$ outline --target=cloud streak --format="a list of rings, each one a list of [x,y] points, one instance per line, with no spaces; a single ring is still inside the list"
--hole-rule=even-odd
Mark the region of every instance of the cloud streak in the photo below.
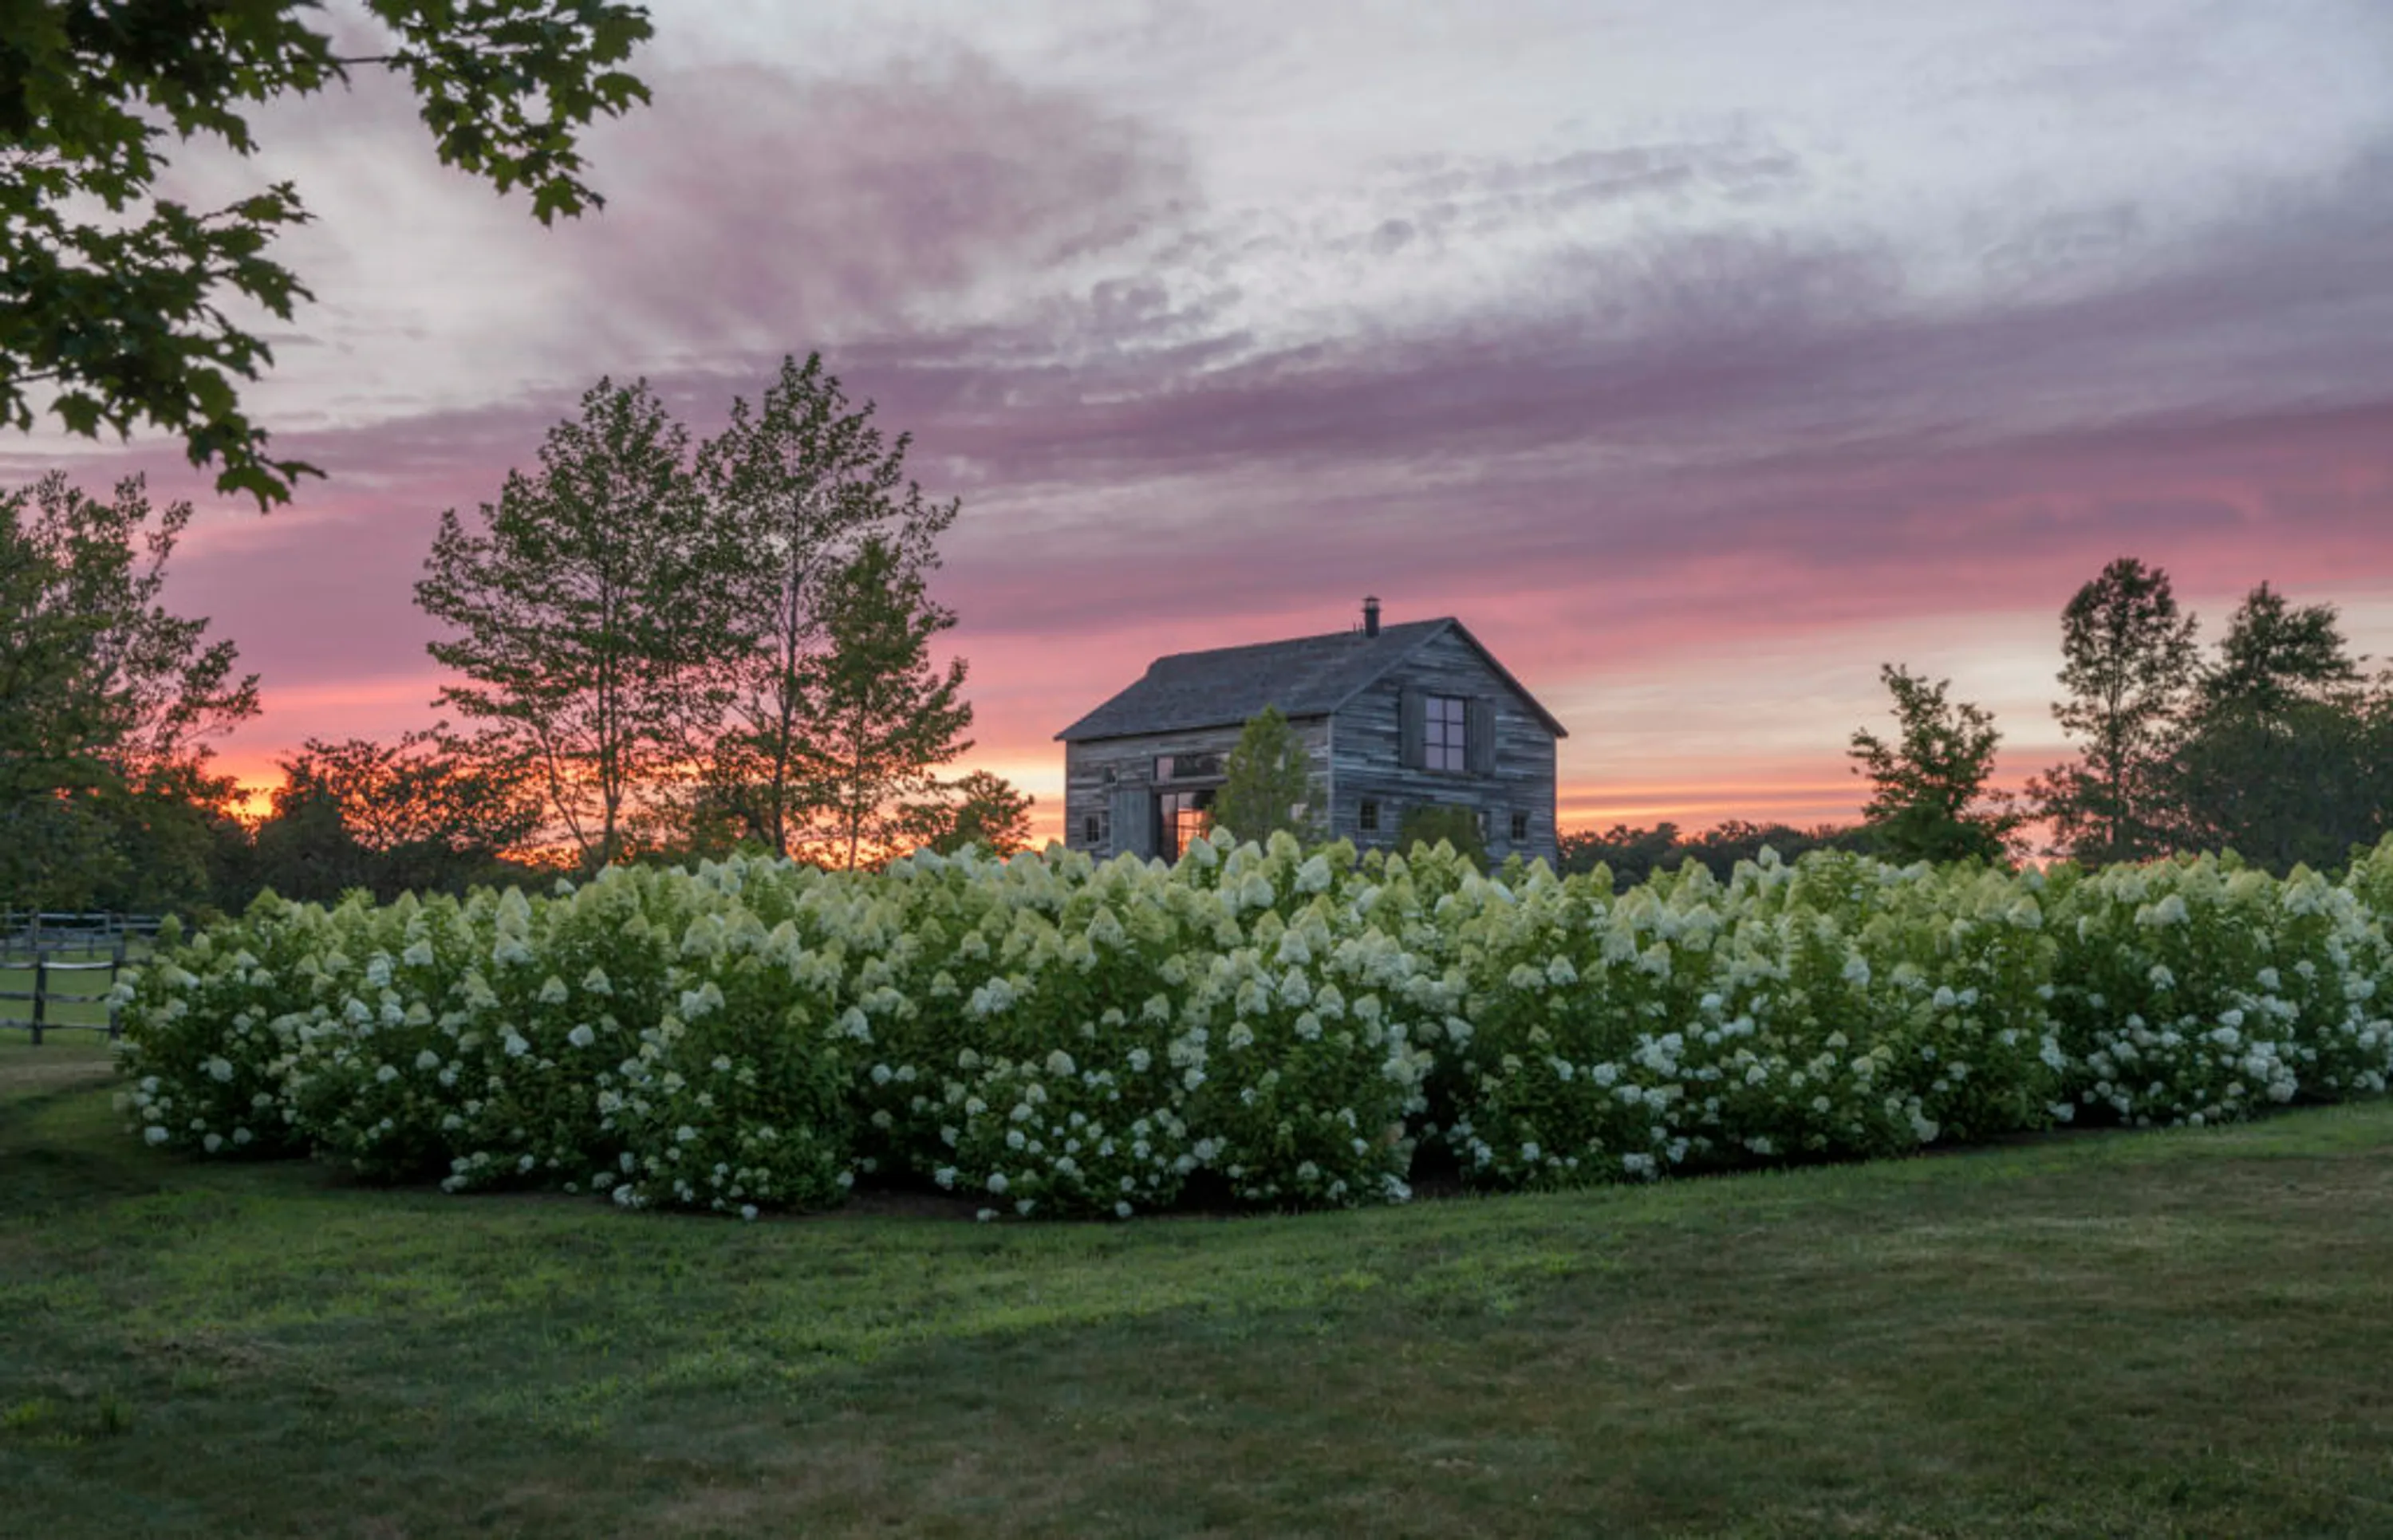
[[[2355,603],[2393,585],[2393,113],[2328,92],[2273,145],[2177,134],[2173,165],[2135,119],[2203,81],[2238,124],[2294,88],[2218,72],[2203,38],[2176,31],[2049,34],[2023,4],[1979,18],[2001,47],[1896,40],[1840,80],[1836,58],[1789,53],[1850,101],[1824,119],[1733,56],[1720,75],[1780,96],[1607,118],[1556,92],[1543,128],[1514,132],[1494,68],[1506,21],[1442,65],[1481,118],[1445,117],[1443,146],[1339,103],[1390,89],[1332,70],[1319,36],[1249,30],[1188,53],[1226,74],[1131,100],[1095,83],[1087,50],[1040,59],[950,36],[842,70],[684,58],[657,72],[658,105],[593,140],[607,214],[551,233],[424,170],[407,115],[378,97],[320,149],[320,165],[389,163],[325,210],[326,302],[286,356],[287,447],[338,474],[266,522],[214,515],[193,539],[177,589],[242,641],[270,692],[259,745],[300,720],[274,710],[278,680],[319,724],[351,681],[360,730],[395,731],[428,633],[408,598],[439,509],[487,500],[592,377],[646,373],[701,433],[789,352],[824,346],[836,373],[915,439],[914,469],[934,493],[963,495],[941,593],[961,610],[991,763],[1044,763],[1046,736],[1167,650],[1340,626],[1366,589],[1403,614],[1458,612],[1537,688],[1594,713],[1565,753],[1569,805],[1717,808],[1780,782],[1813,801],[1843,784],[1843,736],[1872,713],[1885,625],[1988,638],[2008,679],[2048,672],[2009,618],[2054,614],[2075,584],[2122,550],[2159,561],[2213,608],[2258,580]],[[1621,693],[1657,670],[1726,722],[1758,723],[1783,671],[1835,644],[1852,655],[1803,690],[1819,757],[1725,733],[1691,759],[1624,742],[1670,719]],[[2036,144],[2050,113],[2095,114],[2108,101],[2125,126],[2073,164],[1991,145],[1988,124]],[[2316,68],[2310,43],[2230,7],[2251,67]],[[1918,127],[1898,143],[1856,141],[1861,104],[1899,78]],[[1680,23],[1656,9],[1624,33],[1662,50]],[[1144,45],[1131,25],[1090,46],[1119,64]],[[2042,722],[2019,724],[2021,745],[2057,751]],[[0,457],[11,479],[34,471],[40,450]]]

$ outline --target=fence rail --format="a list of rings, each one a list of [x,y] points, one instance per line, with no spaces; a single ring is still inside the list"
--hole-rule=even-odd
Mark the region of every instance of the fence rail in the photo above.
[[[16,982],[6,975],[31,973],[32,989],[0,988],[0,1002],[30,1005],[30,1015],[0,1014],[0,1028],[26,1028],[37,1047],[51,1031],[104,1031],[112,1041],[120,1035],[120,1021],[112,989],[132,948],[153,938],[159,926],[156,916],[0,911],[0,983]],[[103,1021],[56,1019],[55,1006],[106,1006]],[[104,973],[106,987],[98,992],[57,987],[59,981],[74,985],[76,974]]]

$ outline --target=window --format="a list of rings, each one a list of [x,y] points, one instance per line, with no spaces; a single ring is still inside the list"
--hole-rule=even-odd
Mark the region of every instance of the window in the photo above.
[[[1160,782],[1214,777],[1222,775],[1222,755],[1217,752],[1163,754],[1156,759],[1155,778]]]
[[[1423,764],[1427,769],[1460,772],[1467,769],[1467,703],[1463,698],[1432,695],[1425,698],[1425,734]]]
[[[1526,842],[1529,837],[1529,816],[1526,812],[1515,810],[1510,816],[1510,840],[1516,844]]]
[[[1105,844],[1107,835],[1107,816],[1101,813],[1092,813],[1084,816],[1083,831],[1083,844],[1093,847]]]
[[[1358,820],[1360,830],[1366,833],[1377,832],[1380,829],[1380,803],[1375,800],[1365,799],[1359,803]]]
[[[1157,795],[1157,855],[1168,860],[1176,859],[1195,839],[1202,837],[1210,827],[1210,809],[1216,794],[1210,788],[1183,791],[1165,792]]]

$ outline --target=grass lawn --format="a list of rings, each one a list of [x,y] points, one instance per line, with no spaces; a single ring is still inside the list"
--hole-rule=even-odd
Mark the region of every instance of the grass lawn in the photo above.
[[[0,1531],[30,1536],[845,1533],[2286,1534],[2393,1534],[2393,1104],[2298,1114],[2232,1130],[2067,1137],[1949,1157],[1549,1197],[1428,1202],[1397,1211],[1105,1226],[980,1226],[903,1211],[753,1224],[616,1212],[588,1201],[360,1190],[309,1166],[208,1166],[156,1155],[116,1130],[102,1050],[72,1040],[38,1050],[0,1042]]]

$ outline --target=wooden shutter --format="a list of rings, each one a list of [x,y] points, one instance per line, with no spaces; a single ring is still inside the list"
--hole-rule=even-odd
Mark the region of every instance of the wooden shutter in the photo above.
[[[1470,770],[1478,776],[1494,774],[1496,755],[1496,719],[1495,701],[1488,698],[1472,698],[1468,702],[1466,711],[1466,754]]]
[[[1420,769],[1425,763],[1426,703],[1423,692],[1406,687],[1399,692],[1398,727],[1399,738],[1398,763],[1402,768]]]
[[[1144,858],[1154,854],[1153,816],[1154,807],[1152,796],[1144,787],[1123,785],[1114,790],[1111,801],[1112,846],[1115,854],[1132,854]]]

